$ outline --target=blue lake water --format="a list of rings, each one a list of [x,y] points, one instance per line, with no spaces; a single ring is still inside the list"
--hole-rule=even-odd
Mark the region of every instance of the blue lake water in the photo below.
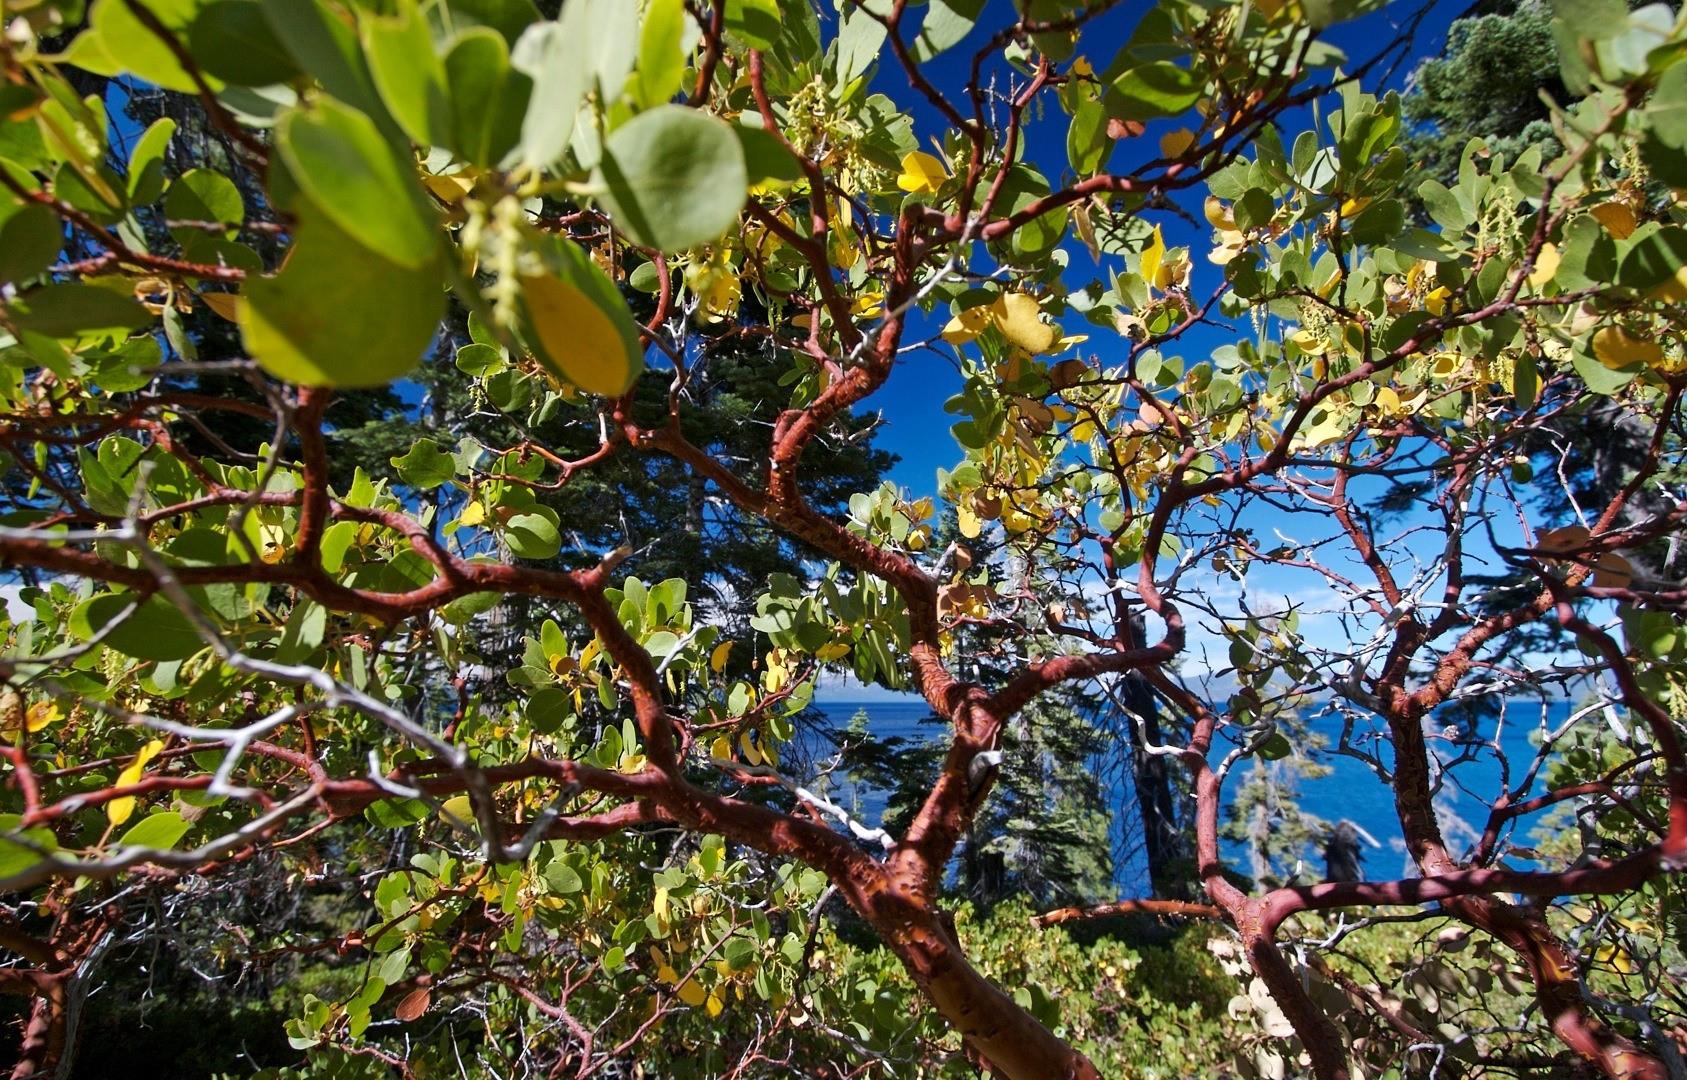
[[[1461,850],[1486,822],[1489,806],[1504,786],[1520,785],[1535,758],[1541,724],[1556,728],[1570,714],[1569,702],[1510,702],[1503,716],[1478,720],[1473,740],[1434,724],[1428,728],[1430,748],[1445,769],[1437,801],[1450,846]],[[1367,877],[1392,877],[1406,871],[1404,849],[1390,789],[1366,761],[1325,751],[1314,758],[1329,770],[1327,775],[1313,778],[1291,776],[1283,764],[1268,766],[1280,780],[1293,785],[1302,811],[1328,821],[1351,820],[1378,842],[1365,850]],[[937,722],[923,702],[909,701],[828,702],[815,705],[833,727],[844,728],[859,711],[868,714],[870,731],[880,738],[899,737],[911,743],[947,739],[946,725]],[[1115,753],[1121,755],[1117,768],[1097,768],[1107,788],[1107,804],[1114,810],[1118,885],[1123,896],[1145,893],[1146,872],[1130,840],[1135,826],[1135,801],[1123,755],[1128,752],[1121,738]],[[885,792],[870,789],[834,790],[834,796],[847,805],[853,804],[867,824],[877,825],[885,804]],[[1390,747],[1378,730],[1356,725],[1349,735],[1349,745],[1377,756],[1384,768],[1392,768]],[[1342,723],[1337,717],[1312,714],[1307,725],[1333,748],[1339,741]],[[1246,759],[1233,767],[1225,788],[1228,801],[1242,785],[1254,763]],[[1226,855],[1237,869],[1247,872],[1246,850],[1239,842],[1226,842]],[[1234,744],[1222,742],[1213,749],[1212,760],[1216,766]],[[1316,851],[1309,851],[1309,873],[1322,875]],[[1516,842],[1530,843],[1523,829]],[[827,748],[811,743],[811,751],[820,752]],[[1596,715],[1583,723],[1602,723]]]

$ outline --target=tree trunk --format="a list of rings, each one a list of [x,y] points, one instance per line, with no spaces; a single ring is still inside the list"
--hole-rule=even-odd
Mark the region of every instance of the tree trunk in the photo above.
[[[855,879],[840,883],[849,902],[875,928],[937,1010],[996,1073],[1011,1080],[1100,1080],[1100,1073],[1086,1057],[1057,1036],[971,965],[961,950],[951,926],[931,898],[901,883],[893,873],[866,880]]]
[[[1541,1013],[1560,1040],[1607,1075],[1624,1080],[1663,1080],[1668,1074],[1660,1060],[1642,1050],[1589,1010],[1568,953],[1542,919],[1495,897],[1469,896],[1445,901],[1444,908],[1470,925],[1493,935],[1513,949],[1528,967]],[[1460,868],[1447,851],[1432,805],[1428,758],[1421,716],[1406,710],[1388,715],[1396,753],[1395,802],[1410,855],[1425,876],[1455,872]]]
[[[1188,898],[1190,891],[1187,871],[1178,865],[1186,854],[1177,822],[1169,758],[1148,752],[1147,745],[1162,745],[1164,741],[1157,704],[1148,683],[1138,673],[1130,672],[1121,680],[1125,704],[1142,719],[1140,732],[1133,724],[1130,739],[1133,781],[1151,887],[1157,897]]]

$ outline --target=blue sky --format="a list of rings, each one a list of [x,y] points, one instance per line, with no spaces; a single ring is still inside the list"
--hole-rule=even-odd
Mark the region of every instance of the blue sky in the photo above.
[[[961,381],[954,368],[933,355],[913,355],[868,406],[883,412],[884,426],[878,444],[901,458],[889,477],[916,497],[935,493],[937,468],[953,468],[961,454],[947,433],[955,418],[943,410],[944,402],[959,389]],[[1417,6],[1397,3],[1382,11],[1334,28],[1326,34],[1356,65],[1396,34],[1395,26]],[[1152,4],[1134,0],[1108,13],[1084,31],[1079,50],[1100,68],[1108,61]],[[875,78],[874,88],[912,106],[911,113],[920,142],[927,147],[949,129],[940,114],[907,86],[900,69],[887,55]],[[1365,86],[1367,90],[1401,89],[1419,59],[1439,53],[1449,24],[1467,5],[1442,0],[1420,26],[1408,59],[1387,84]],[[1066,171],[1065,118],[1052,104],[1041,122],[1031,125],[1027,158],[1053,180]],[[1163,227],[1168,245],[1195,245],[1196,293],[1217,283],[1219,273],[1199,255],[1210,243],[1210,232],[1193,228],[1173,214],[1160,212],[1154,220]],[[971,37],[937,59],[930,76],[954,100],[961,101],[969,61],[978,44]],[[1091,334],[1080,351],[1098,354],[1103,364],[1116,362],[1123,339],[1077,318],[1067,319],[1068,332]],[[1188,336],[1178,352],[1197,360],[1234,337],[1216,329],[1201,328]],[[1094,275],[1097,267],[1074,240],[1072,281],[1080,285]],[[1285,144],[1314,121],[1308,109],[1284,119]],[[980,26],[995,27],[1008,9],[1008,0],[988,0]],[[1186,208],[1199,219],[1204,190],[1185,195]],[[1157,127],[1137,142],[1144,147],[1155,146]],[[1127,150],[1115,157],[1115,167],[1130,161]]]
[[[883,390],[865,405],[884,417],[878,444],[900,457],[889,478],[916,497],[936,493],[936,470],[953,467],[963,456],[948,430],[955,418],[944,410],[944,402],[960,388],[961,380],[951,363],[928,351],[909,354]],[[1352,66],[1366,60],[1380,43],[1390,41],[1416,5],[1395,4],[1382,11],[1334,28],[1326,36],[1345,51]],[[1419,26],[1406,60],[1394,68],[1387,82],[1374,76],[1365,83],[1368,91],[1402,90],[1419,60],[1439,54],[1449,25],[1467,5],[1441,2]],[[1152,3],[1125,3],[1086,30],[1078,51],[1102,68]],[[1311,576],[1261,567],[1249,575],[1248,594],[1254,603],[1314,601],[1329,590]],[[1027,158],[1055,181],[1067,171],[1064,140],[1066,117],[1051,103],[1041,122],[1031,125]],[[926,147],[948,129],[940,114],[909,88],[895,63],[881,63],[874,87],[911,106],[919,142]],[[1194,246],[1197,295],[1217,285],[1219,271],[1204,259],[1211,232],[1193,227],[1172,213],[1156,216],[1169,244]],[[975,43],[968,39],[934,64],[933,82],[959,102]],[[1090,334],[1079,353],[1098,356],[1103,365],[1117,362],[1123,356],[1123,340],[1111,331],[1068,316],[1067,332]],[[1170,351],[1193,361],[1205,358],[1212,350],[1251,332],[1243,328],[1201,327]],[[1212,668],[1226,664],[1223,640],[1197,626],[1185,669],[1195,674],[1209,667],[1202,654],[1210,654]],[[1312,539],[1310,519],[1257,513],[1247,523],[1268,540],[1277,528],[1298,540]],[[1348,632],[1332,617],[1313,616],[1302,619],[1309,642],[1333,646],[1346,643]],[[898,696],[876,689],[836,685],[822,688],[817,698],[824,701],[863,700]],[[1079,286],[1096,275],[1097,267],[1075,240],[1068,244],[1073,254],[1072,283]],[[1305,108],[1283,120],[1284,143],[1315,123],[1313,111]],[[1239,592],[1233,581],[1203,580],[1196,587],[1234,600]],[[1199,221],[1203,189],[1185,194],[1183,204]],[[992,15],[1004,15],[1008,0],[990,0],[981,23],[990,26]],[[929,336],[947,315],[915,325],[911,336]],[[1138,145],[1154,147],[1160,129],[1152,126]],[[1128,146],[1113,159],[1113,168],[1129,168]],[[1399,526],[1402,531],[1428,519],[1410,514]]]

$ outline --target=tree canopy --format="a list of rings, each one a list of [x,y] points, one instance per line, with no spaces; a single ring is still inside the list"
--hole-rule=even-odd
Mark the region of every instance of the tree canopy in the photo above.
[[[1430,9],[1375,0],[837,0],[168,0],[12,3],[0,52],[0,561],[7,575],[0,699],[0,988],[23,1000],[14,1077],[69,1070],[89,979],[144,923],[211,964],[309,978],[284,1028],[295,1075],[563,1073],[1094,1076],[1134,1069],[1121,1041],[1135,1029],[1172,1061],[1140,1069],[1331,1077],[1567,1067],[1647,1079],[1678,1073],[1685,1045],[1687,594],[1665,574],[1681,529],[1681,403],[1687,371],[1687,20],[1667,6],[1569,0],[1456,32],[1450,59],[1424,70],[1415,114],[1390,87]],[[1246,867],[1224,841],[1224,806],[1270,762],[1354,759],[1395,809],[1408,865],[1320,874],[1265,843]],[[944,724],[940,757],[897,761],[900,791],[881,821],[837,795],[841,769],[798,730],[819,683],[839,679],[913,693]],[[1090,903],[1114,879],[1089,764],[1111,736],[1130,743],[1159,896]],[[874,408],[947,386],[952,460],[925,493],[882,482]],[[1211,922],[1155,959],[1077,924],[1124,913]],[[1451,833],[1436,801],[1458,788],[1482,806],[1470,837]],[[1515,86],[1474,112],[1473,79],[1516,59]],[[1571,445],[1575,432],[1621,431],[1622,460]],[[1534,730],[1531,756],[1508,751],[1504,726]]]

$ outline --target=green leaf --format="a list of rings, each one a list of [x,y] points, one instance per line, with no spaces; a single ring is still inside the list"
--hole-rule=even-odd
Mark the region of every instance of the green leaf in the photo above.
[[[932,0],[912,44],[911,52],[917,62],[923,63],[963,40],[976,24],[986,0]]]
[[[1678,272],[1687,266],[1687,230],[1677,225],[1667,225],[1635,241],[1634,245],[1620,263],[1617,280],[1620,285],[1630,288],[1645,290],[1675,279]]]
[[[560,20],[565,32],[577,34],[585,43],[585,52],[590,64],[587,88],[597,87],[600,101],[615,102],[621,97],[637,58],[640,41],[639,18],[641,5],[628,3],[623,0],[570,0]]]
[[[800,181],[804,176],[800,163],[776,136],[763,128],[743,121],[752,114],[746,114],[739,123],[733,125],[733,131],[739,140],[745,163],[748,186],[770,183],[792,184]],[[647,263],[641,266],[651,266],[654,276],[654,265]]]
[[[277,132],[277,144],[294,182],[341,231],[387,261],[409,270],[433,266],[440,257],[441,239],[436,218],[423,201],[411,162],[401,161],[371,119],[353,109],[325,98],[308,110],[292,111],[283,118]]]
[[[425,820],[430,812],[428,805],[420,799],[384,799],[371,804],[365,810],[365,818],[378,828],[387,829],[401,829]],[[394,878],[402,879],[398,874]]]
[[[1258,747],[1257,754],[1266,760],[1278,760],[1289,756],[1292,751],[1292,746],[1288,739],[1280,732],[1275,732]]]
[[[476,377],[485,377],[505,369],[507,364],[500,350],[494,346],[476,343],[472,343],[459,349],[455,357],[456,366],[464,372]]]
[[[298,208],[297,237],[287,263],[277,276],[248,280],[238,321],[248,350],[267,371],[280,378],[307,385],[340,386],[378,386],[391,381],[413,368],[432,340],[446,305],[438,265],[412,269],[396,265],[342,232],[307,199]],[[348,296],[362,298],[368,302],[347,303]]]
[[[254,0],[217,0],[204,8],[195,19],[188,36],[189,52],[203,71],[230,85],[253,87],[290,82],[300,74],[298,66],[273,29],[260,4]]]
[[[458,598],[439,609],[443,618],[450,622],[461,625],[472,621],[475,617],[495,608],[502,599],[501,594],[493,592],[477,592]]]
[[[1643,159],[1655,178],[1672,187],[1687,187],[1687,63],[1677,61],[1660,76],[1649,103],[1643,114],[1646,126],[1641,148]]]
[[[371,114],[379,112],[380,104],[354,30],[317,0],[258,0],[272,31],[301,69],[310,73],[330,94],[349,105]]]
[[[1587,352],[1577,349],[1572,355],[1572,365],[1591,393],[1602,396],[1614,396],[1643,372],[1644,365],[1634,364],[1618,369],[1612,369]]]
[[[1628,5],[1622,0],[1549,0],[1553,16],[1575,35],[1591,40],[1600,40],[1614,36],[1628,27]]]
[[[736,970],[743,970],[748,967],[753,960],[756,950],[755,942],[743,937],[735,937],[728,940],[723,950],[723,957],[729,965]]]
[[[308,601],[300,601],[291,611],[276,649],[275,662],[292,665],[301,662],[320,646],[325,636],[328,612],[327,607]]]
[[[771,50],[782,34],[782,22],[777,0],[726,0],[725,28],[751,49]]]
[[[164,192],[164,157],[177,126],[173,119],[165,117],[153,122],[136,142],[129,161],[127,182],[129,200],[132,205],[149,205]]]
[[[1109,111],[1119,119],[1140,121],[1178,115],[1193,106],[1200,96],[1204,84],[1191,72],[1168,61],[1156,61],[1127,70],[1115,81],[1105,99]]]
[[[126,336],[130,332],[151,325],[154,317],[134,298],[97,285],[73,282],[41,287],[19,296],[8,305],[11,317],[20,328],[52,338],[105,338]]]
[[[1275,213],[1276,207],[1269,194],[1263,188],[1253,187],[1245,191],[1235,204],[1234,215],[1237,226],[1244,230],[1256,229],[1268,225]]]
[[[411,957],[410,948],[400,948],[388,954],[382,962],[376,973],[378,978],[388,986],[395,984],[403,977],[408,967]]]
[[[238,226],[245,219],[245,208],[241,194],[233,181],[223,174],[207,169],[194,169],[184,174],[172,183],[164,204],[166,218],[174,221],[213,222],[230,226]],[[195,229],[180,230],[181,238],[204,237],[203,233]],[[235,229],[229,228],[225,235],[233,236]]]
[[[533,87],[532,79],[511,67],[505,41],[492,30],[481,26],[460,35],[444,60],[452,108],[451,145],[462,158],[487,167],[497,166],[521,142],[524,121]]]
[[[485,27],[493,30],[504,38],[507,47],[512,47],[528,26],[540,21],[541,14],[531,0],[450,0],[431,9],[434,17],[440,20],[442,33],[447,28],[460,32],[475,27]]]
[[[17,284],[25,282],[43,272],[54,260],[63,246],[63,223],[55,212],[38,204],[28,204],[7,219],[0,229],[0,283]]]
[[[160,88],[193,94],[197,87],[167,43],[138,19],[125,0],[96,0],[89,17],[89,29],[73,43],[74,62],[86,70],[105,75],[131,74]],[[146,8],[169,31],[179,39],[186,38],[204,0],[147,0]]]
[[[406,0],[395,17],[370,17],[362,24],[365,52],[375,87],[400,128],[415,142],[425,147],[445,144],[452,114],[445,69],[434,49],[432,35],[425,19],[417,12],[414,0]]]
[[[330,574],[338,574],[343,567],[345,558],[355,540],[361,524],[354,521],[342,521],[334,523],[324,530],[319,548],[323,569]]]
[[[669,252],[716,240],[734,226],[747,194],[747,173],[739,141],[724,121],[681,106],[664,105],[635,117],[610,133],[594,181],[601,190],[600,198],[617,226],[636,243]]]
[[[1565,229],[1557,278],[1560,287],[1569,290],[1606,285],[1617,273],[1616,247],[1612,238],[1589,213],[1573,219]]]
[[[568,895],[582,891],[584,887],[584,883],[579,873],[565,862],[559,859],[548,864],[543,873],[543,877],[549,889],[553,894]]]
[[[573,712],[568,692],[558,687],[546,687],[536,691],[529,697],[525,711],[525,719],[539,733],[549,735],[559,730],[564,722]]]
[[[548,167],[561,158],[572,136],[581,102],[590,85],[591,67],[582,25],[585,18],[581,4],[566,4],[564,17],[570,25],[559,22],[544,22],[531,25],[512,48],[510,61],[513,68],[531,80],[532,92],[521,130],[522,161],[538,168]]]
[[[14,876],[30,869],[42,861],[43,856],[28,846],[0,835],[0,880]],[[25,830],[20,830],[22,819],[18,814],[0,815],[0,833],[13,834],[23,841],[48,853],[58,849],[57,839],[51,829],[44,826],[38,826]]]
[[[557,239],[548,248],[555,274],[522,276],[521,304],[523,333],[539,360],[563,379],[595,394],[616,397],[630,389],[644,368],[636,327],[623,297],[605,273],[572,241]]]
[[[453,455],[443,450],[431,439],[423,438],[416,442],[404,456],[391,458],[391,463],[398,471],[406,484],[419,490],[427,490],[441,486],[455,478],[456,462]]]
[[[839,29],[835,44],[837,76],[840,84],[845,85],[864,75],[875,61],[886,40],[886,26],[868,8],[885,4],[844,4],[839,13]]]
[[[680,88],[688,58],[684,48],[687,15],[683,0],[648,0],[640,35],[636,78],[634,88],[637,104],[643,109],[669,101]]]
[[[1525,410],[1531,408],[1537,399],[1539,387],[1539,374],[1536,362],[1533,356],[1525,350],[1518,353],[1514,366],[1513,388],[1514,398],[1518,407]]]
[[[185,660],[207,646],[191,622],[174,604],[156,594],[141,602],[122,624],[112,628],[102,642],[120,653],[139,659],[157,661]],[[83,602],[72,614],[69,625],[72,633],[84,640],[90,640],[123,612],[135,599],[135,594],[123,592],[97,595]]]
[[[1367,245],[1380,245],[1391,241],[1404,229],[1406,221],[1404,205],[1397,199],[1383,199],[1366,208],[1352,222],[1348,235],[1356,243]]]
[[[1108,115],[1100,101],[1086,100],[1079,105],[1068,128],[1066,145],[1068,160],[1074,171],[1081,176],[1093,173],[1102,165],[1112,147],[1112,139],[1107,135]]]
[[[1469,226],[1472,220],[1462,202],[1452,190],[1438,180],[1427,179],[1418,188],[1419,195],[1431,217],[1447,231],[1460,232]]]
[[[141,847],[162,850],[172,850],[189,829],[191,825],[177,811],[161,810],[153,813],[126,831],[117,841],[117,845],[123,847]]]
[[[502,538],[513,554],[520,558],[538,560],[549,559],[559,553],[561,545],[559,522],[556,512],[548,507],[537,506],[532,511],[515,515],[506,523],[501,531]]]

